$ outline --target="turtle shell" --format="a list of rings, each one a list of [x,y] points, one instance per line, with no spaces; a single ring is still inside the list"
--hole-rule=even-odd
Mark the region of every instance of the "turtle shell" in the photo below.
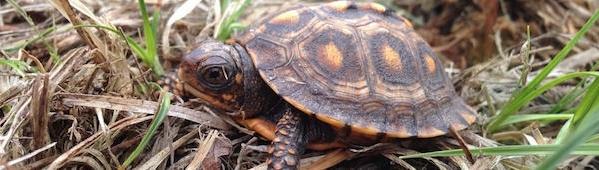
[[[339,128],[351,128],[352,131],[368,135],[384,135],[397,138],[417,137],[422,138],[433,137],[446,134],[451,127],[461,131],[476,120],[475,112],[457,95],[440,61],[431,48],[413,29],[411,23],[383,6],[375,3],[358,3],[340,1],[311,7],[298,6],[275,14],[252,26],[235,40],[246,48],[262,78],[275,92],[296,108],[322,121]]]

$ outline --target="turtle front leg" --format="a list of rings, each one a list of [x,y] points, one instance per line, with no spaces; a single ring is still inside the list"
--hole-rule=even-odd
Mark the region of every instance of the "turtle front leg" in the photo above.
[[[286,108],[282,116],[278,121],[275,132],[275,137],[268,151],[270,155],[269,159],[267,161],[268,169],[273,169],[277,170],[284,169],[298,169],[299,165],[299,158],[304,149],[306,141],[305,140],[304,124],[302,116],[300,112],[291,108]]]

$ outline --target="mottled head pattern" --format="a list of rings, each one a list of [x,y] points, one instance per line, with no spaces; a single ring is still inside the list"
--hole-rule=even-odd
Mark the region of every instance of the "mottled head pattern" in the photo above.
[[[431,48],[412,28],[411,23],[391,10],[377,3],[358,3],[347,1],[337,1],[319,6],[307,7],[296,7],[275,14],[258,23],[236,39],[239,44],[245,47],[261,77],[272,90],[298,109],[336,127],[349,127],[352,131],[370,135],[404,138],[409,137],[432,137],[446,134],[449,128],[464,129],[476,120],[475,113],[456,93],[440,61]]]
[[[209,103],[216,108],[225,111],[232,111],[239,110],[242,101],[239,101],[242,91],[243,82],[240,67],[239,57],[236,51],[231,46],[220,43],[213,40],[209,40],[202,43],[198,47],[183,58],[178,75],[186,91],[200,98]]]

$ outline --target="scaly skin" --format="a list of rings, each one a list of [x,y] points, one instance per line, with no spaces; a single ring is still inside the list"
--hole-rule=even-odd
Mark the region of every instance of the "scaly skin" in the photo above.
[[[299,165],[299,157],[304,149],[305,141],[303,138],[306,136],[303,134],[304,130],[304,124],[302,121],[301,113],[297,111],[290,108],[286,108],[285,112],[279,121],[278,121],[275,133],[276,136],[271,145],[268,151],[271,156],[267,161],[268,165],[268,169],[280,170],[283,169],[298,169]]]

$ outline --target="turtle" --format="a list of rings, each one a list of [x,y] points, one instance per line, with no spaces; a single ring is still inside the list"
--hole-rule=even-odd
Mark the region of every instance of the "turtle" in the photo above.
[[[416,33],[410,21],[381,4],[369,2],[336,1],[317,5],[298,5],[272,14],[251,25],[242,33],[225,42],[208,39],[202,41],[182,58],[177,75],[185,92],[206,102],[219,111],[226,112],[236,121],[271,141],[268,151],[269,157],[266,161],[270,169],[296,169],[299,164],[299,157],[306,149],[321,150],[359,145],[367,145],[394,139],[429,138],[445,135],[450,129],[463,130],[477,120],[476,112],[457,93],[439,58],[428,43]]]

